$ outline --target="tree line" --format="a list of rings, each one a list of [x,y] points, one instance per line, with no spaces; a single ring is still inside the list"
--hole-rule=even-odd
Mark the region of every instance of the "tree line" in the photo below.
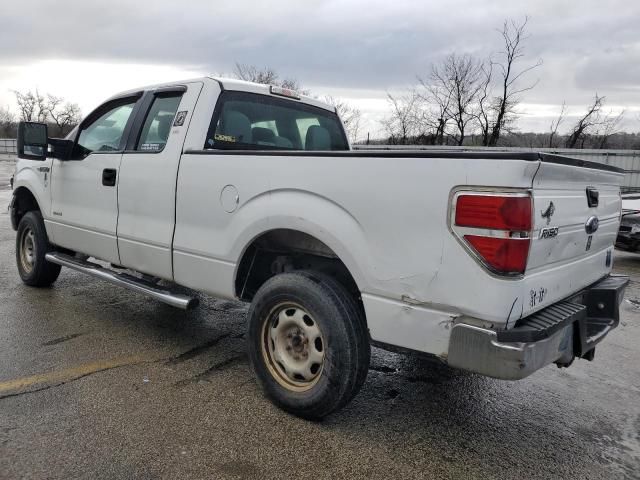
[[[13,90],[18,111],[17,117],[9,108],[0,106],[0,137],[15,137],[17,132],[17,121],[29,121],[47,123],[50,131],[53,136],[63,137],[71,131],[81,119],[81,110],[77,104],[68,101],[63,98],[49,93],[41,94],[37,89],[24,91]]]
[[[515,126],[520,113],[517,108],[526,93],[534,88],[539,81],[531,78],[532,72],[542,64],[542,60],[526,61],[525,52],[527,17],[521,23],[506,19],[498,31],[503,48],[484,59],[468,54],[450,53],[440,61],[431,65],[427,75],[416,76],[416,85],[404,93],[397,95],[387,94],[389,112],[381,123],[385,136],[366,143],[406,145],[470,145],[544,148],[621,148],[640,149],[640,135],[621,132],[625,111],[615,113],[605,109],[606,97],[596,94],[583,113],[568,126],[567,106],[564,101],[546,133],[521,133]],[[14,91],[18,114],[0,106],[0,137],[16,137],[17,120],[47,122],[53,136],[65,136],[81,120],[81,111],[77,104],[51,94],[42,94],[37,90]],[[274,68],[236,63],[230,76],[242,80],[279,86],[313,96],[311,91],[294,78],[281,76]],[[351,143],[364,143],[361,137],[362,112],[342,99],[330,96],[318,97],[334,106],[341,118]],[[560,134],[559,129],[568,127],[568,133]]]
[[[81,110],[76,103],[70,102],[61,97],[50,94],[41,94],[37,89],[33,91],[13,91],[19,115],[14,114],[9,108],[0,106],[0,138],[15,138],[17,131],[17,121],[30,121],[48,123],[52,135],[62,137],[69,133],[81,120]],[[250,64],[236,63],[231,76],[237,79],[259,83],[278,86],[297,91],[306,95],[311,95],[310,90],[302,86],[296,79],[289,77],[281,77],[277,71],[270,67],[258,67]],[[359,134],[361,111],[341,99],[326,95],[322,99],[336,108],[351,141],[355,142]]]
[[[521,134],[515,126],[519,115],[518,106],[527,92],[535,88],[539,80],[531,78],[533,73],[542,63],[542,59],[527,61],[525,55],[528,18],[521,21],[505,20],[498,31],[502,48],[484,59],[468,54],[450,53],[440,61],[432,64],[427,75],[416,75],[416,85],[401,95],[387,94],[389,113],[381,122],[387,136],[379,142],[393,144],[510,146],[585,148],[604,148],[621,147],[620,137],[626,136],[619,130],[626,112],[605,112],[605,97],[596,95],[583,114],[569,126],[569,133],[562,135],[558,131],[568,123],[566,103],[562,104],[558,117],[552,121],[548,132],[541,134]],[[621,144],[631,144],[631,148],[640,148],[636,138]]]

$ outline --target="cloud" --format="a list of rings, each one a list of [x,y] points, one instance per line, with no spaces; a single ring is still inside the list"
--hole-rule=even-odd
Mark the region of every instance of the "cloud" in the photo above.
[[[500,50],[499,28],[504,18],[521,19],[530,15],[525,63],[542,58],[545,63],[528,77],[540,83],[523,98],[529,103],[561,104],[564,99],[571,105],[585,105],[596,91],[615,105],[640,106],[640,39],[636,30],[640,17],[640,3],[619,0],[599,1],[540,0],[534,3],[497,0],[479,2],[474,0],[443,1],[399,0],[281,0],[277,2],[257,0],[214,1],[194,0],[187,2],[113,0],[109,2],[90,2],[83,0],[61,0],[54,2],[26,0],[4,3],[0,8],[0,43],[5,46],[0,52],[0,87],[13,80],[23,82],[27,71],[39,77],[36,82],[46,88],[52,73],[33,71],[43,61],[71,62],[109,74],[108,65],[120,65],[119,73],[129,65],[132,85],[140,84],[149,72],[230,72],[235,62],[270,66],[317,91],[358,99],[369,98],[378,103],[386,90],[401,89],[415,82],[415,75],[428,73],[429,65],[451,51],[466,52],[483,57]],[[74,70],[73,77],[60,68],[53,69],[76,92],[90,87],[87,80],[95,78],[91,71]],[[102,98],[113,93],[114,89],[103,92]],[[0,103],[8,96],[0,91]]]

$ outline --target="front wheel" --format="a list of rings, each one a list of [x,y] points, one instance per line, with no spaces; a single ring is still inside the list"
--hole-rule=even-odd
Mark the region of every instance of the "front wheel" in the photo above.
[[[342,285],[329,276],[314,272],[294,272],[281,274],[271,278],[260,288],[253,300],[249,313],[248,335],[249,355],[254,370],[263,389],[275,404],[289,412],[307,419],[319,419],[342,408],[355,396],[364,382],[369,367],[370,345],[364,317],[355,300]]]
[[[19,222],[16,239],[16,261],[20,277],[25,284],[38,287],[49,286],[57,279],[60,273],[61,266],[56,264],[51,263],[45,260],[45,254],[51,250],[41,214],[36,211],[30,211],[25,214]]]

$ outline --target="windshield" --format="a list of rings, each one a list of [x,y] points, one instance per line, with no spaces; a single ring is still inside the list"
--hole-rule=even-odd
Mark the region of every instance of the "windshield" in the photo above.
[[[204,147],[206,149],[247,149],[262,150],[266,149],[289,150],[348,150],[348,143],[337,114],[324,109],[292,100],[283,99],[271,96],[242,92],[227,91],[222,93],[215,110]]]

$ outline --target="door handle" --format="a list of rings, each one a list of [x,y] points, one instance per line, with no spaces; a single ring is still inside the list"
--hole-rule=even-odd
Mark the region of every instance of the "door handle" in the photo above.
[[[38,167],[38,171],[46,173],[50,171],[50,168],[47,166],[40,166],[42,167]]]
[[[117,173],[116,169],[104,169],[102,173],[102,185],[107,186],[115,186],[116,183]]]

